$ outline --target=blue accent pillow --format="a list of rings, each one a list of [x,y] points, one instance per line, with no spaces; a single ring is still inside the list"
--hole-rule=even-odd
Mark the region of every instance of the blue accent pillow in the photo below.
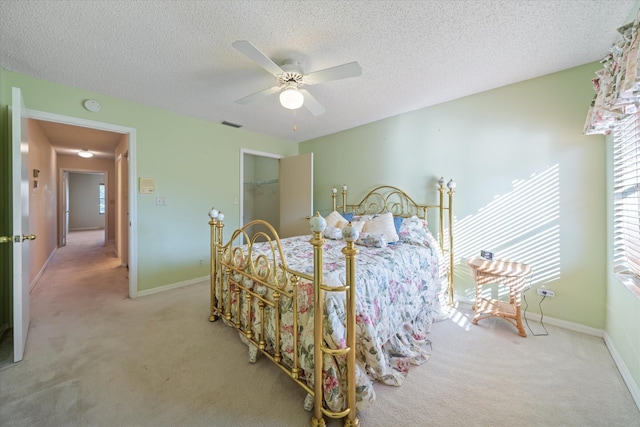
[[[344,219],[347,221],[352,221],[353,219],[354,214],[352,212],[346,213],[344,212],[340,214],[344,217]]]
[[[395,216],[393,217],[394,223],[394,225],[397,233],[399,234],[400,229],[404,218],[399,216]]]

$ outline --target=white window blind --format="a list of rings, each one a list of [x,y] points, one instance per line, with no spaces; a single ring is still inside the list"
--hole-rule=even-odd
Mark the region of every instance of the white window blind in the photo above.
[[[622,121],[616,127],[614,133],[613,179],[614,191],[614,265],[617,273],[632,273],[640,278],[640,112]]]

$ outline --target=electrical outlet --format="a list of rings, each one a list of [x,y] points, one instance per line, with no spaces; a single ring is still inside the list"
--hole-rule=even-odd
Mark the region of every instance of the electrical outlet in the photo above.
[[[538,288],[537,291],[538,295],[549,297],[554,297],[555,295],[555,294],[552,290],[540,288]]]
[[[199,260],[199,265],[203,265],[204,260],[202,259]]]

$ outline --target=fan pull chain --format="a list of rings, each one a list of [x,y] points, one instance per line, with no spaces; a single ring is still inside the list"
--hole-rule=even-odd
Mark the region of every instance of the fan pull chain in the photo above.
[[[296,114],[296,110],[293,110],[293,126],[292,128],[294,132],[297,130],[296,123],[295,125]]]

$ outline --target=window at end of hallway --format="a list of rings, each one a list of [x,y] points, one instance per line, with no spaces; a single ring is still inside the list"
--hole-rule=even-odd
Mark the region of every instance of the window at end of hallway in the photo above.
[[[105,184],[101,183],[99,185],[99,214],[105,214],[106,210],[105,197]]]

